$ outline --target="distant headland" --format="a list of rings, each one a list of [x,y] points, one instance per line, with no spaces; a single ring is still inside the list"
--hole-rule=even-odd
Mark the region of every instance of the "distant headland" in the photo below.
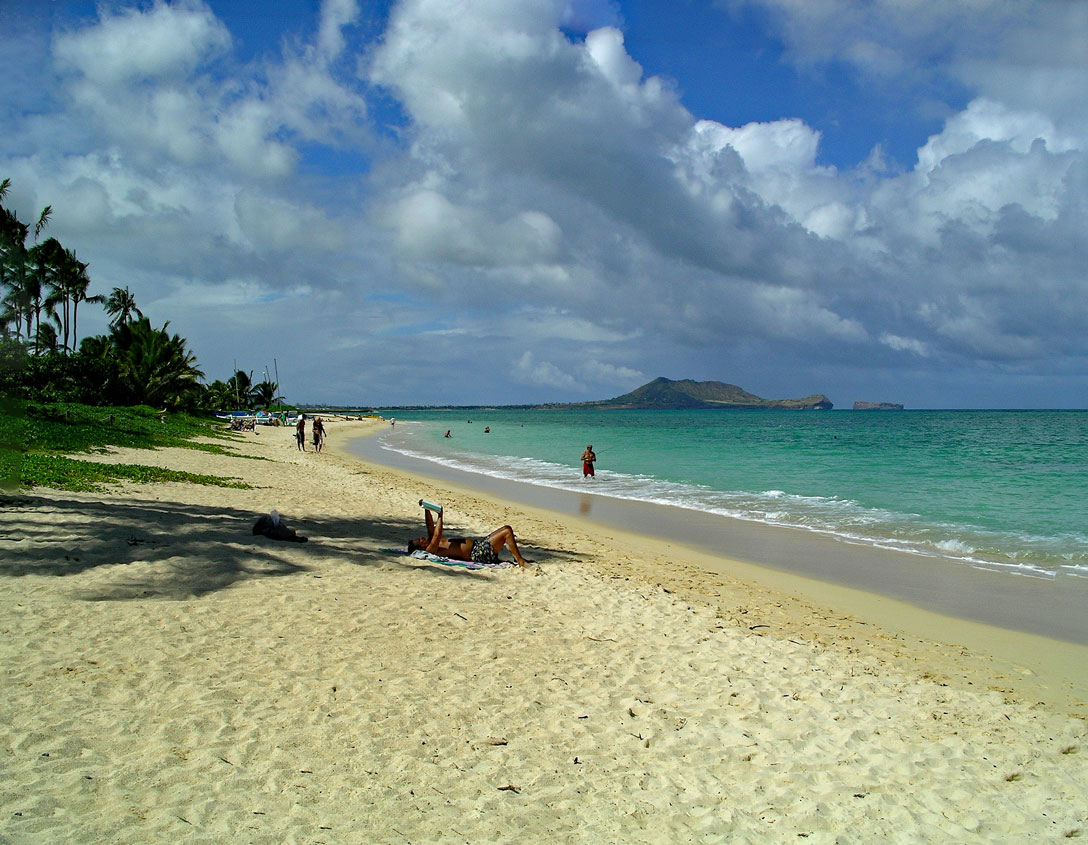
[[[853,405],[853,410],[904,410],[903,404],[887,402],[871,402],[858,400]]]
[[[735,385],[714,381],[672,380],[660,377],[628,393],[608,400],[574,403],[562,403],[534,406],[539,408],[560,409],[571,408],[605,410],[663,409],[670,410],[695,409],[762,409],[825,410],[834,408],[832,402],[822,393],[796,399],[763,399]]]

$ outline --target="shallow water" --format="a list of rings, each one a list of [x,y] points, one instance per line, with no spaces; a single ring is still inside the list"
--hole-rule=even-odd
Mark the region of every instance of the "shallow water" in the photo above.
[[[384,449],[459,470],[546,487],[593,492],[598,495],[668,505],[760,523],[801,528],[852,542],[960,561],[974,566],[1045,578],[1088,575],[1088,411],[908,411],[900,412],[672,411],[524,411],[500,410],[397,412],[397,424],[378,436]],[[580,454],[590,442],[598,455],[596,480],[582,480]]]

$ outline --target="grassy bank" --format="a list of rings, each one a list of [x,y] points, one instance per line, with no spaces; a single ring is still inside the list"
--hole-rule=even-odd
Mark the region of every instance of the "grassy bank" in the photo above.
[[[155,449],[167,447],[198,449],[212,453],[233,454],[226,446],[230,438],[219,421],[177,413],[166,414],[145,406],[123,407],[102,407],[68,403],[21,403],[8,400],[0,410],[0,479],[5,490],[42,486],[70,490],[98,490],[104,485],[124,480],[139,481],[175,481],[233,487],[247,486],[231,478],[194,474],[135,464],[119,464],[94,461],[93,456],[115,448]],[[197,438],[216,438],[224,443],[197,442]]]

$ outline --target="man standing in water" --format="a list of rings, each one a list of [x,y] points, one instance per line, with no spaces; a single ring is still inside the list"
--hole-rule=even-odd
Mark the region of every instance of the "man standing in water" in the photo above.
[[[588,445],[582,455],[583,467],[583,479],[590,477],[595,478],[594,463],[596,460],[596,456],[591,445]]]

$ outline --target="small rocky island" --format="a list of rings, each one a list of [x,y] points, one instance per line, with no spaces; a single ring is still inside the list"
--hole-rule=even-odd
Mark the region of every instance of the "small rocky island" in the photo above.
[[[903,404],[886,402],[879,402],[857,401],[853,405],[853,410],[904,410]]]
[[[619,409],[754,409],[824,410],[834,408],[832,403],[824,394],[815,394],[797,399],[765,399],[750,393],[735,385],[714,381],[672,380],[660,377],[628,393],[609,400],[542,406],[552,408],[577,408],[607,410]]]

